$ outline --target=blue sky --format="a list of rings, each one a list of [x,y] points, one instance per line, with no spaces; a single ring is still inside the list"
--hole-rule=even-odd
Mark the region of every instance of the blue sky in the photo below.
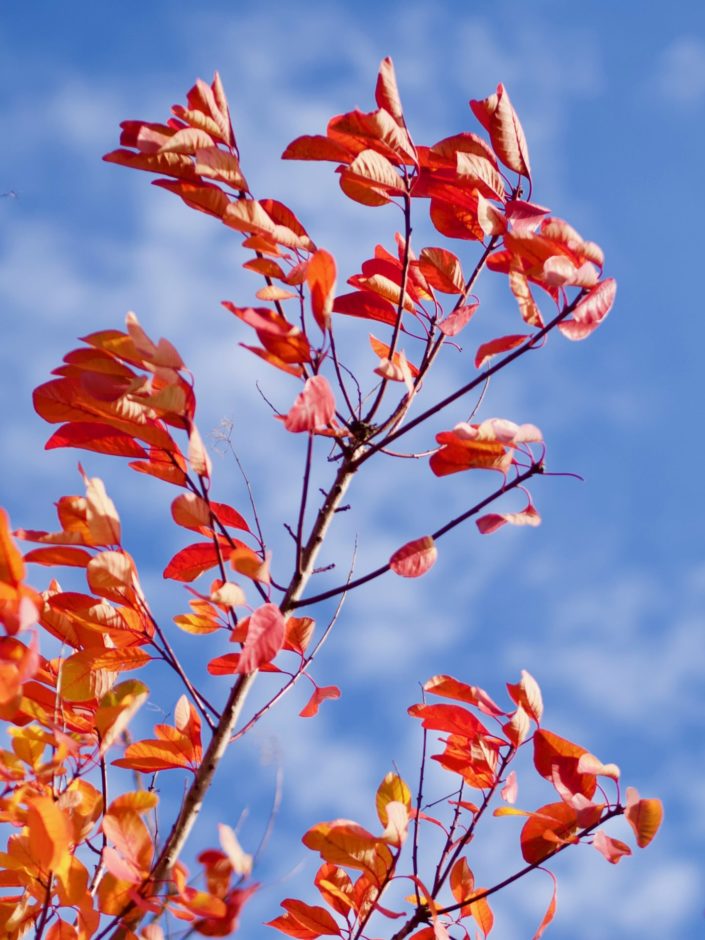
[[[260,368],[236,343],[250,339],[218,306],[223,298],[247,304],[259,285],[243,271],[238,236],[148,185],[148,177],[101,163],[125,118],[163,119],[198,76],[209,79],[217,67],[228,94],[246,175],[255,194],[280,198],[297,212],[318,244],[335,252],[342,278],[354,274],[379,240],[389,247],[399,220],[392,210],[365,210],[342,197],[330,165],[281,164],[279,154],[295,135],[322,132],[329,116],[357,107],[371,109],[378,61],[391,54],[413,138],[423,144],[476,126],[466,103],[505,82],[527,133],[537,200],[602,246],[619,287],[616,308],[586,343],[569,344],[558,337],[492,386],[481,414],[537,423],[547,439],[549,468],[581,473],[586,482],[543,479],[531,488],[544,520],[542,527],[481,537],[464,526],[440,546],[440,561],[426,578],[410,584],[390,576],[353,595],[314,672],[322,684],[340,684],[344,697],[308,723],[296,718],[300,699],[284,702],[229,761],[225,778],[200,821],[193,848],[216,842],[215,823],[251,808],[241,839],[256,844],[278,762],[285,778],[282,815],[259,873],[266,886],[245,914],[243,936],[266,936],[262,923],[288,894],[314,900],[309,884],[314,869],[297,840],[312,822],[340,816],[370,821],[375,787],[394,759],[408,779],[416,779],[419,741],[405,710],[428,675],[447,671],[500,697],[504,683],[529,668],[545,690],[547,727],[622,765],[624,782],[665,800],[666,823],[654,846],[613,868],[587,847],[560,861],[559,911],[552,938],[637,940],[648,931],[684,940],[701,936],[705,898],[702,815],[705,558],[699,518],[700,396],[700,350],[705,339],[699,297],[702,153],[705,148],[705,9],[693,0],[668,11],[662,3],[344,3],[115,4],[4,4],[0,16],[1,117],[6,139],[0,175],[0,250],[2,503],[18,526],[50,528],[54,499],[80,489],[75,452],[42,452],[49,430],[34,414],[29,396],[81,334],[121,323],[132,308],[150,334],[171,338],[195,373],[204,436],[229,419],[238,452],[246,461],[275,550],[288,551],[280,532],[298,476],[283,469],[301,450],[271,419],[253,384],[260,377],[269,396],[283,405],[293,397],[293,386]],[[435,480],[425,467],[386,463],[352,492],[353,511],[332,534],[331,556],[344,565],[354,533],[359,533],[358,571],[383,563],[395,548],[463,509],[487,481]],[[159,574],[183,539],[165,514],[169,497],[116,462],[80,455],[89,472],[103,477],[126,522],[127,546],[141,564],[148,593],[165,620],[185,608],[185,597]],[[498,936],[531,937],[550,890],[538,879],[497,897]],[[476,874],[485,882],[514,868],[517,832],[509,820],[491,820]],[[515,331],[520,323],[499,282],[488,273],[478,287],[484,317],[477,337]],[[217,492],[244,510],[244,498],[231,458],[216,456]],[[365,331],[348,329],[351,359],[368,369]],[[436,381],[440,390],[468,371],[459,355]],[[154,700],[169,709],[178,695],[156,678]],[[419,217],[416,244],[442,243]],[[551,794],[526,786],[519,803],[532,806]],[[451,408],[428,436],[465,416]],[[191,639],[180,648],[206,658],[224,650],[195,651]],[[156,708],[141,715],[145,730],[159,717]]]

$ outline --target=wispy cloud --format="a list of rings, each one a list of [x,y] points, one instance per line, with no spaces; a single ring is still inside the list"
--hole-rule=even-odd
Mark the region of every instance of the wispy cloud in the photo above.
[[[654,84],[664,103],[677,107],[700,106],[705,102],[705,42],[696,35],[683,35],[669,43],[657,61],[654,76]]]

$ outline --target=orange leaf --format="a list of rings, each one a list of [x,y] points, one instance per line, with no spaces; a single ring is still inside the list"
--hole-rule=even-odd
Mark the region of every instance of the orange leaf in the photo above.
[[[625,816],[635,834],[638,846],[643,849],[652,841],[660,826],[663,818],[663,805],[659,799],[639,799],[638,793],[634,787],[627,787]]]
[[[336,686],[327,686],[323,687],[316,687],[308,702],[299,713],[299,716],[305,718],[312,717],[316,715],[322,702],[328,699],[338,699],[341,695],[340,689]]]
[[[320,249],[314,253],[309,262],[306,271],[306,280],[310,291],[312,311],[318,325],[324,332],[329,326],[333,305],[336,281],[336,266],[334,257],[327,251]]]
[[[315,621],[309,617],[288,617],[285,624],[285,639],[283,648],[300,654],[304,653],[309,644],[315,628]]]
[[[307,848],[318,852],[325,861],[366,872],[373,878],[376,884],[380,884],[392,867],[392,855],[387,845],[357,824],[348,820],[337,820],[329,823],[319,823],[305,834],[302,841]]]
[[[430,285],[440,291],[451,294],[461,294],[464,289],[464,278],[460,262],[456,255],[446,249],[438,248],[423,248],[419,257],[419,268]]]
[[[5,510],[0,507],[0,584],[6,584],[16,588],[20,585],[25,575],[25,568],[21,553],[17,548],[11,536],[9,518]]]
[[[502,83],[497,86],[496,93],[481,101],[472,99],[470,106],[476,117],[489,133],[494,151],[503,163],[512,170],[529,178],[531,177],[527,145],[523,130]]]
[[[151,773],[169,769],[196,769],[193,765],[190,756],[182,752],[173,744],[156,740],[146,740],[130,744],[126,749],[124,758],[112,761],[112,765],[131,769],[143,773]]]
[[[412,796],[408,786],[398,774],[390,772],[385,775],[377,790],[375,802],[378,817],[382,825],[386,827],[389,822],[389,815],[386,809],[391,802],[400,803],[407,809],[407,815],[411,813],[412,803]]]
[[[567,841],[576,842],[574,835],[578,828],[576,811],[564,802],[546,804],[530,816],[521,832],[521,849],[523,858],[530,864],[541,863]]]
[[[450,885],[453,896],[458,903],[466,902],[472,894],[474,886],[474,877],[472,872],[465,857],[461,856],[454,864],[450,872]],[[462,917],[467,916],[470,912],[469,905],[465,904],[460,913]]]
[[[555,916],[557,904],[557,880],[551,871],[546,870],[553,882],[553,890],[551,899],[543,918],[532,940],[538,940],[542,937],[547,926],[551,923]]]
[[[425,536],[407,543],[395,552],[391,557],[389,563],[391,570],[402,577],[411,578],[422,576],[434,565],[437,559],[437,550],[432,536]]]
[[[28,801],[27,822],[29,833],[29,846],[33,857],[42,869],[48,872],[56,870],[69,851],[71,843],[71,827],[68,817],[55,801],[49,797],[38,797]]]

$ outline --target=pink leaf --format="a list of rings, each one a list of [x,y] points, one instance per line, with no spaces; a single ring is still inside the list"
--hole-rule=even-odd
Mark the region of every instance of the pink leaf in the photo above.
[[[403,577],[411,578],[418,577],[426,573],[435,563],[437,559],[437,551],[433,538],[428,535],[405,544],[391,556],[389,563],[391,570]]]
[[[515,525],[522,525],[537,526],[541,523],[541,518],[538,512],[530,502],[523,511],[516,513],[508,513],[500,514],[492,513],[484,515],[476,520],[477,527],[481,534],[491,534],[507,523]]]
[[[571,320],[566,320],[558,324],[558,328],[565,337],[571,340],[578,341],[588,337],[606,317],[610,311],[616,294],[616,282],[614,278],[608,278],[592,288],[584,299],[580,301],[573,311]]]
[[[616,864],[625,856],[633,854],[630,847],[623,842],[607,836],[603,830],[596,830],[592,844],[611,864]]]
[[[307,379],[303,390],[297,397],[292,407],[284,419],[284,425],[288,431],[295,433],[306,431],[310,433],[327,429],[332,422],[335,412],[335,401],[333,393],[327,380],[324,376],[317,375]]]
[[[248,674],[254,672],[263,665],[270,662],[283,646],[285,631],[285,621],[280,609],[274,604],[268,603],[255,610],[250,617],[247,635],[236,671],[241,674]]]
[[[438,328],[445,336],[455,336],[465,327],[479,307],[479,303],[471,303],[473,304],[464,305],[450,313],[446,318],[438,323]]]
[[[515,804],[518,790],[517,776],[515,771],[511,771],[507,777],[505,783],[500,792],[502,799],[511,804]]]

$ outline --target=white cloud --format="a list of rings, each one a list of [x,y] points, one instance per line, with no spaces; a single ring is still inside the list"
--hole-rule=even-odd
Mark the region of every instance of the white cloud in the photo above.
[[[705,100],[705,41],[693,35],[686,35],[673,40],[662,53],[657,64],[654,78],[655,86],[665,103],[681,107],[701,105]]]

